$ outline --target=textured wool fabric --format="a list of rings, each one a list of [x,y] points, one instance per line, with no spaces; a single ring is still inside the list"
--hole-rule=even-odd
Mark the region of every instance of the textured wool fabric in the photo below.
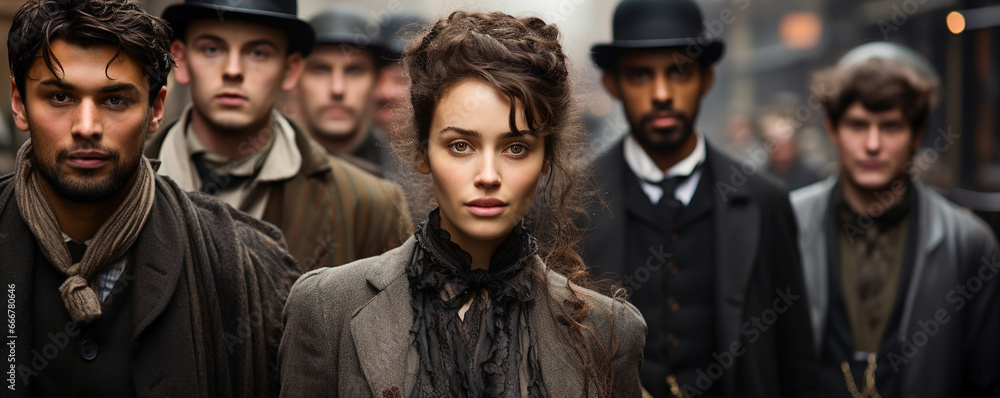
[[[74,322],[85,323],[101,317],[101,304],[98,298],[95,277],[101,269],[122,256],[131,247],[146,221],[153,204],[154,192],[153,170],[148,160],[142,156],[137,171],[137,178],[123,202],[97,232],[80,262],[73,263],[63,238],[61,228],[51,205],[42,192],[34,166],[32,141],[28,139],[18,152],[16,161],[15,182],[15,196],[18,201],[21,215],[37,239],[45,256],[67,279],[60,287],[62,299]]]

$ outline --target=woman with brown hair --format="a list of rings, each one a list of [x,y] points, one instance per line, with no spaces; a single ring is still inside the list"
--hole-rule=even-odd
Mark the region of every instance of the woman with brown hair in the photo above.
[[[404,66],[412,81],[409,137],[399,137],[395,150],[421,174],[428,177],[430,185],[437,207],[404,245],[379,256],[331,269],[318,270],[303,276],[292,290],[285,309],[285,330],[279,353],[283,396],[474,397],[640,396],[639,373],[646,325],[635,308],[620,298],[611,298],[589,290],[585,265],[575,249],[577,232],[572,221],[580,207],[580,128],[571,113],[572,103],[566,59],[558,40],[558,29],[537,18],[517,18],[501,13],[488,14],[456,12],[434,24],[404,56]]]

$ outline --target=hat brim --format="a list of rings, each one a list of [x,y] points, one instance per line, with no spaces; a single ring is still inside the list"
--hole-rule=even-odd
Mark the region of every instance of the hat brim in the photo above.
[[[634,50],[651,49],[686,48],[685,56],[699,60],[705,65],[712,65],[722,57],[725,47],[721,40],[715,39],[706,44],[701,44],[694,38],[638,40],[617,40],[607,44],[600,44],[592,46],[592,58],[596,65],[603,70],[612,71],[617,70],[617,62],[623,53]]]
[[[393,61],[384,55],[392,52],[381,40],[373,40],[368,36],[360,34],[338,33],[321,33],[316,35],[316,45],[334,45],[339,44],[352,46],[360,50],[366,50],[370,52],[374,58],[377,66],[380,67]]]
[[[250,22],[274,27],[287,33],[290,53],[300,52],[305,57],[313,50],[315,42],[315,32],[309,24],[295,17],[284,14],[267,11],[259,11],[227,6],[194,3],[192,4],[176,4],[169,7],[164,11],[162,18],[167,21],[173,31],[173,39],[181,37],[186,33],[186,28],[191,21],[198,19],[213,19],[221,21],[229,19]]]

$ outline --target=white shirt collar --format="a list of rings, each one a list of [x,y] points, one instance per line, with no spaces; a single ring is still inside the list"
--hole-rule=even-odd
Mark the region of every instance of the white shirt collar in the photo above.
[[[662,180],[667,177],[678,176],[691,176],[677,186],[674,192],[674,197],[686,206],[692,199],[703,172],[698,167],[707,159],[707,151],[704,137],[698,132],[694,132],[697,139],[696,147],[693,152],[663,173],[630,133],[626,138],[623,146],[625,162],[628,166],[640,179],[640,186],[653,204],[658,203],[664,194],[662,188],[654,183]]]
[[[624,154],[625,160],[631,170],[638,176],[644,180],[651,182],[658,182],[667,177],[676,176],[684,176],[691,175],[694,170],[706,159],[706,149],[704,139],[700,133],[694,132],[697,139],[696,146],[692,153],[671,167],[665,173],[660,169],[631,134],[626,137],[624,143]]]

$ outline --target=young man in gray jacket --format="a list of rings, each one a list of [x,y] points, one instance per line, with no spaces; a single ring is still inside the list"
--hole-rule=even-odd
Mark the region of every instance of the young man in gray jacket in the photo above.
[[[994,275],[998,270],[995,236],[979,218],[951,203],[911,176],[924,164],[917,154],[939,89],[936,76],[925,60],[908,48],[888,43],[872,43],[853,50],[821,78],[829,93],[823,100],[831,139],[839,154],[840,174],[792,193],[792,202],[799,224],[802,264],[812,312],[815,346],[821,360],[821,377],[826,397],[997,397],[1000,377],[1000,309]],[[938,129],[935,147],[920,152],[940,150],[950,137],[948,130]]]

